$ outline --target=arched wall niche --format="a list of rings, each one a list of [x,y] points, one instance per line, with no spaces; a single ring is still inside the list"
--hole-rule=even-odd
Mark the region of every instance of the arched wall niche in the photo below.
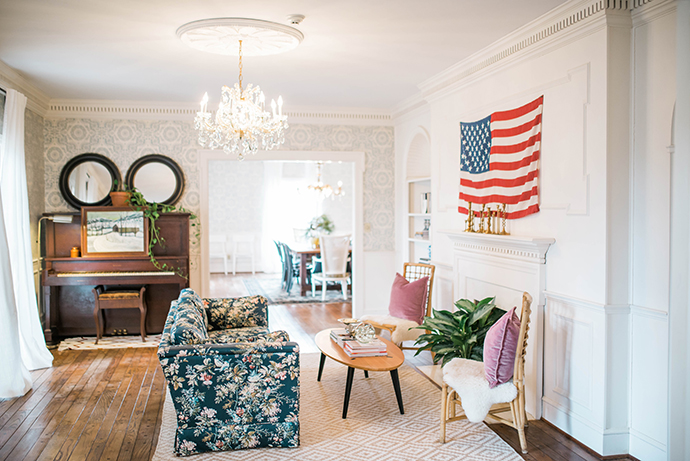
[[[406,166],[406,178],[411,179],[431,176],[431,157],[430,138],[428,133],[424,128],[419,127],[413,137],[408,148]]]

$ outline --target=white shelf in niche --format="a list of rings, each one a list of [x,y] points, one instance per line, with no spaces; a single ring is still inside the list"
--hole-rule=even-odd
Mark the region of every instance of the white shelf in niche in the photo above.
[[[407,179],[407,182],[410,183],[422,182],[431,180],[431,177],[422,177],[418,178],[415,178]]]
[[[408,213],[408,216],[411,217],[431,217],[431,213]]]
[[[427,244],[431,244],[431,241],[428,239],[411,238],[407,239],[411,242],[418,243]]]

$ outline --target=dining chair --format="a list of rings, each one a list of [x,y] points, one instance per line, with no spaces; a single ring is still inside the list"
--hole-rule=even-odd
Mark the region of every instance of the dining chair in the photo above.
[[[232,253],[233,275],[236,275],[237,261],[238,257],[245,257],[251,259],[252,274],[255,274],[255,234],[234,234],[232,237],[232,242],[233,248]]]
[[[320,281],[322,288],[322,301],[326,299],[327,282],[340,282],[344,299],[347,299],[347,287],[350,280],[350,274],[347,270],[348,257],[351,237],[351,234],[343,235],[322,235],[319,237],[320,243],[320,257],[322,269],[321,272],[314,272],[311,274],[312,294],[315,295],[315,283]]]
[[[295,279],[299,279],[299,267],[293,257],[293,252],[291,248],[286,243],[281,243],[283,253],[284,263],[284,267],[283,269],[286,282],[285,287],[286,292],[289,293],[292,289]]]
[[[282,274],[281,281],[281,289],[285,289],[287,281],[287,268],[285,258],[283,251],[282,243],[274,239],[274,243],[278,252],[281,262],[281,270]]]
[[[483,362],[466,359],[454,358],[443,367],[443,384],[442,388],[440,441],[445,444],[446,436],[446,425],[450,422],[468,418],[471,422],[482,422],[487,415],[517,430],[522,453],[528,453],[524,428],[527,424],[525,405],[524,369],[531,310],[532,297],[525,291],[522,298],[522,305],[520,317],[520,327],[517,339],[512,380],[491,388],[487,379]],[[456,416],[456,405],[460,405],[464,410],[463,414]],[[508,411],[512,414],[510,420],[499,415]]]
[[[228,248],[227,243],[228,237],[224,234],[212,234],[209,236],[210,250],[209,258],[223,258],[224,275],[228,275]]]
[[[364,322],[369,323],[377,329],[390,331],[391,341],[402,349],[409,349],[414,350],[419,349],[416,347],[410,347],[402,345],[406,341],[414,341],[420,336],[425,333],[425,330],[415,329],[422,323],[417,321],[394,315],[396,310],[394,305],[395,301],[392,297],[388,315],[366,315],[359,318]],[[435,266],[427,264],[405,262],[403,268],[403,272],[402,276],[410,283],[418,281],[428,276],[426,288],[426,295],[423,302],[419,303],[419,312],[414,316],[418,319],[431,315],[432,297],[435,270]]]

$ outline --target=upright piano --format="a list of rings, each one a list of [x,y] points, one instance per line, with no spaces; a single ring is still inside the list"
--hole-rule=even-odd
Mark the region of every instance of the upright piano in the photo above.
[[[95,336],[96,328],[93,314],[94,306],[93,287],[103,284],[107,288],[122,288],[146,286],[146,298],[147,308],[146,327],[147,333],[154,334],[162,331],[171,301],[177,298],[181,290],[188,287],[189,261],[189,213],[163,213],[156,222],[165,241],[163,245],[157,244],[152,251],[156,259],[161,264],[180,269],[182,276],[173,270],[158,271],[147,256],[122,256],[70,257],[70,249],[81,246],[81,213],[73,213],[73,223],[57,223],[47,219],[45,229],[45,267],[40,274],[44,300],[43,322],[44,334],[47,342],[54,343],[67,336]],[[132,334],[139,334],[139,311],[135,309],[104,310],[106,321],[106,334],[125,329]]]

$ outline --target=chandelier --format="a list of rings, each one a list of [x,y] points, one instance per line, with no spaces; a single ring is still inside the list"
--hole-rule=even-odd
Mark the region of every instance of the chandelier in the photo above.
[[[208,92],[202,98],[200,110],[196,114],[194,122],[198,135],[198,141],[201,146],[212,149],[222,148],[226,154],[236,154],[241,161],[248,154],[255,154],[259,149],[270,150],[284,143],[285,132],[288,128],[287,117],[282,111],[283,100],[280,96],[277,101],[271,100],[271,112],[266,111],[265,96],[259,86],[248,85],[243,87],[242,70],[243,44],[248,55],[265,55],[279,53],[296,47],[301,41],[303,37],[302,33],[292,27],[261,20],[237,18],[221,18],[191,22],[181,27],[177,31],[178,36],[191,47],[209,52],[226,55],[237,54],[239,58],[239,78],[233,87],[223,86],[221,90],[221,99],[215,115],[208,110]]]
[[[341,197],[345,195],[345,193],[342,189],[343,182],[338,180],[337,186],[337,190],[328,184],[324,184],[321,178],[323,162],[317,162],[317,181],[314,185],[310,185],[306,188],[310,191],[316,192],[320,199],[331,197],[332,200],[336,197]]]

